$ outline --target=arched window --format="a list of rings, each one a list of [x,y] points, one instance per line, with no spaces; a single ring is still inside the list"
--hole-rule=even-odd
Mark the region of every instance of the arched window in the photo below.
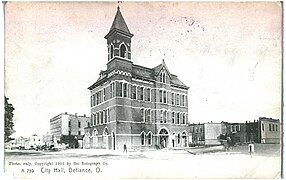
[[[151,145],[152,143],[152,135],[150,131],[147,136],[147,145]]]
[[[178,134],[178,138],[177,141],[179,145],[180,143],[180,139],[181,137],[179,132]]]
[[[126,58],[126,48],[124,44],[123,43],[120,47],[120,57],[125,58]]]
[[[145,144],[145,132],[142,132],[140,136],[141,138],[141,145],[144,146]]]

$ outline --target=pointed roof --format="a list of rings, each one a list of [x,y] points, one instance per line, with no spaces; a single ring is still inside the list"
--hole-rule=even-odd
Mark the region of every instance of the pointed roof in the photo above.
[[[175,75],[171,74],[166,65],[164,60],[163,58],[162,63],[155,67],[153,69],[155,73],[155,76],[157,76],[161,71],[163,67],[164,67],[167,72],[169,75],[170,79],[170,83],[173,85],[185,88],[189,89],[188,88],[190,87],[188,87]]]
[[[114,19],[111,27],[108,34],[104,37],[107,39],[114,31],[118,31],[122,33],[131,37],[134,35],[132,34],[131,34],[125,21],[120,11],[120,7],[117,7],[117,12]]]
[[[162,59],[162,63],[157,66],[153,68],[155,72],[156,77],[164,66],[164,68],[165,68],[169,75],[171,74],[166,65],[164,59]]]

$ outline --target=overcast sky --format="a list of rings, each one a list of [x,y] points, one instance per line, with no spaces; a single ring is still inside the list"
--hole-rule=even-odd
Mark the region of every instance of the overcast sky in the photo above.
[[[279,2],[271,3],[254,2],[244,3],[197,3],[193,2],[139,3],[124,2],[120,4],[122,14],[130,30],[135,35],[132,39],[132,61],[137,64],[152,68],[161,63],[164,58],[170,72],[177,75],[189,88],[189,121],[194,123],[203,122],[219,122],[223,121],[238,122],[252,121],[262,116],[281,119],[281,7]],[[14,136],[37,134],[43,134],[49,131],[49,119],[64,112],[90,115],[90,94],[87,88],[97,80],[99,72],[106,69],[107,57],[107,44],[104,36],[108,33],[116,13],[117,3],[113,2],[97,3],[22,3],[13,2],[6,4],[5,13],[5,94],[15,108],[14,115],[16,132]]]

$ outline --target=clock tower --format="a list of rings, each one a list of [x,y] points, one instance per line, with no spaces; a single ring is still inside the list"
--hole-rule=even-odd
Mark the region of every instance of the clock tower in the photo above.
[[[131,38],[134,36],[130,32],[124,19],[120,11],[120,7],[117,7],[117,12],[111,27],[108,33],[105,37],[106,40],[107,38],[108,52],[108,62],[110,62],[114,60],[114,59],[118,59],[130,61],[131,59]]]

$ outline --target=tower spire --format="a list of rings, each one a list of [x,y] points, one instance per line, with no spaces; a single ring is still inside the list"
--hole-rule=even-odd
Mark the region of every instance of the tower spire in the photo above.
[[[120,10],[120,3],[122,3],[122,1],[118,1],[118,5],[117,10]]]

